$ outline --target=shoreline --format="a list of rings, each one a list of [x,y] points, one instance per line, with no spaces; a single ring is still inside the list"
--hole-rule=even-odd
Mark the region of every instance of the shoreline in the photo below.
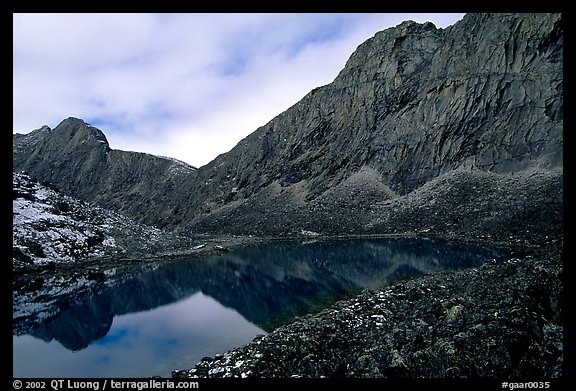
[[[212,357],[206,357],[189,369],[175,369],[171,376],[175,378],[289,378],[295,377],[316,378],[365,377],[414,378],[501,377],[535,377],[557,378],[562,376],[563,353],[562,272],[561,250],[546,246],[522,258],[512,258],[502,263],[490,263],[477,268],[433,273],[399,282],[377,290],[364,290],[353,298],[342,300],[317,313],[300,317],[264,336],[257,337],[249,344]]]

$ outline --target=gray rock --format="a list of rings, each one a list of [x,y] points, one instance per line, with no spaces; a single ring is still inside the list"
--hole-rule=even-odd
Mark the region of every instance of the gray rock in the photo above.
[[[162,221],[171,219],[178,212],[186,185],[195,174],[195,168],[177,160],[141,153],[121,151],[111,149],[102,131],[77,118],[68,118],[53,129],[45,126],[26,135],[13,135],[13,160],[15,173],[25,169],[33,178],[53,184],[62,191],[77,198],[94,203],[102,207],[117,211],[140,222],[162,226]]]
[[[405,197],[425,185],[457,170],[491,173],[470,196],[478,202],[472,209],[480,220],[486,220],[492,204],[482,202],[489,193],[479,190],[501,175],[533,170],[561,172],[563,155],[563,31],[561,14],[471,14],[447,29],[438,29],[430,23],[406,22],[378,33],[357,48],[333,82],[312,91],[299,102],[245,138],[235,147],[198,170],[170,159],[140,153],[111,150],[102,132],[77,119],[69,118],[52,130],[45,126],[27,135],[13,135],[14,170],[28,170],[32,176],[52,183],[72,195],[122,213],[143,223],[176,230],[252,234],[292,234],[304,231],[347,234],[360,231],[367,225],[383,234],[395,231],[364,211],[372,206]],[[421,206],[424,214],[438,208],[437,203]],[[440,180],[436,185],[453,185],[450,181]]]

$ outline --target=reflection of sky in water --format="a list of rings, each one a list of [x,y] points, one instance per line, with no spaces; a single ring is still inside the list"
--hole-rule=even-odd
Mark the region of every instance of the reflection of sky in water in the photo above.
[[[156,375],[169,377],[173,369],[193,367],[202,357],[217,354],[247,343],[256,335],[266,333],[261,329],[250,323],[234,310],[227,308],[208,296],[197,293],[185,299],[148,311],[116,316],[110,330],[106,336],[94,342],[85,349],[74,352],[66,349],[54,340],[48,343],[28,335],[13,337],[14,347],[13,377],[148,377]]]

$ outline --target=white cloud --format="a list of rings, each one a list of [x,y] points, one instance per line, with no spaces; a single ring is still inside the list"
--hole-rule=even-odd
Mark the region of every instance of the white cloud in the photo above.
[[[312,89],[332,81],[358,45],[379,31],[408,19],[424,22],[430,20],[442,28],[457,21],[463,15],[413,14],[15,14],[13,50],[13,131],[24,133],[46,124],[53,127],[69,116],[79,117],[103,130],[113,148],[145,152],[177,158],[196,166],[205,164],[221,153],[228,151],[241,139],[295,103]]]

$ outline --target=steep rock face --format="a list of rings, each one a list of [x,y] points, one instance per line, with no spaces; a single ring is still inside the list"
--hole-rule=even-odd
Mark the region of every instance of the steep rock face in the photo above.
[[[223,182],[236,189],[236,198],[251,194],[277,180],[284,186],[305,180],[312,197],[339,183],[366,164],[384,175],[383,182],[399,194],[405,194],[441,173],[465,165],[498,172],[511,172],[531,166],[554,167],[562,164],[562,31],[560,15],[471,15],[446,30],[439,30],[429,23],[422,26],[411,21],[381,32],[358,47],[334,82],[314,90],[299,102],[245,139],[233,150],[217,159],[200,172],[198,176],[219,179],[213,182],[221,187]],[[208,193],[217,194],[213,186]]]
[[[287,216],[298,214],[305,203],[305,214],[325,224],[330,222],[323,210],[336,207],[342,217],[363,211],[349,208],[342,200],[355,198],[359,204],[371,204],[407,194],[434,178],[455,169],[473,169],[504,174],[532,168],[561,170],[563,153],[562,38],[561,16],[552,14],[522,15],[494,15],[472,14],[446,30],[439,30],[429,23],[422,26],[411,21],[381,32],[358,47],[333,83],[316,89],[292,107],[249,136],[227,154],[221,156],[197,172],[204,186],[198,190],[197,209],[210,208],[212,214],[198,222],[206,229],[223,225],[218,216],[228,216],[237,209],[236,218],[249,214],[258,216],[253,221],[273,220],[274,224],[264,224],[264,229],[276,232]],[[341,193],[338,201],[328,195],[367,167],[375,173],[369,181]],[[368,188],[387,188],[378,194],[372,191],[369,197],[357,197]],[[345,223],[342,232],[359,228]],[[281,216],[280,220],[268,218],[275,214]],[[324,199],[334,201],[326,205]]]
[[[307,221],[325,219],[327,209],[334,216],[357,214],[372,205],[406,195],[433,179],[456,169],[470,169],[506,174],[528,169],[551,170],[561,175],[563,150],[563,85],[562,81],[563,33],[561,14],[470,14],[450,28],[438,29],[430,23],[420,24],[409,21],[378,33],[357,48],[332,84],[315,89],[292,107],[252,133],[231,150],[196,171],[174,174],[172,162],[148,155],[109,150],[106,142],[98,139],[81,147],[89,149],[63,160],[62,153],[67,147],[59,145],[56,155],[45,154],[44,160],[38,160],[39,150],[24,152],[20,140],[33,135],[14,137],[15,169],[24,169],[78,195],[136,218],[146,210],[144,222],[177,229],[225,232],[230,216],[252,216],[252,224],[244,224],[243,232],[251,234],[256,226],[264,232],[297,231],[305,225],[288,221],[286,217],[305,213]],[[56,163],[58,171],[75,173],[67,178],[47,170]],[[370,222],[361,221],[342,228],[346,233]],[[34,137],[54,134],[42,128]],[[346,199],[354,199],[357,209],[351,208]],[[93,164],[101,168],[95,172],[90,170]]]
[[[554,167],[562,164],[562,48],[560,20],[558,15],[480,15],[472,14],[441,33],[409,22],[399,26],[394,38],[382,32],[358,49],[334,84],[343,88],[355,85],[363,86],[359,96],[375,96],[374,123],[367,122],[363,129],[373,128],[366,140],[368,161],[384,175],[392,188],[403,195],[443,172],[465,165],[502,173],[514,172],[531,166]],[[384,46],[384,50],[375,56],[374,47]],[[553,46],[545,44],[551,37],[557,38]],[[440,45],[431,37],[443,37]]]

